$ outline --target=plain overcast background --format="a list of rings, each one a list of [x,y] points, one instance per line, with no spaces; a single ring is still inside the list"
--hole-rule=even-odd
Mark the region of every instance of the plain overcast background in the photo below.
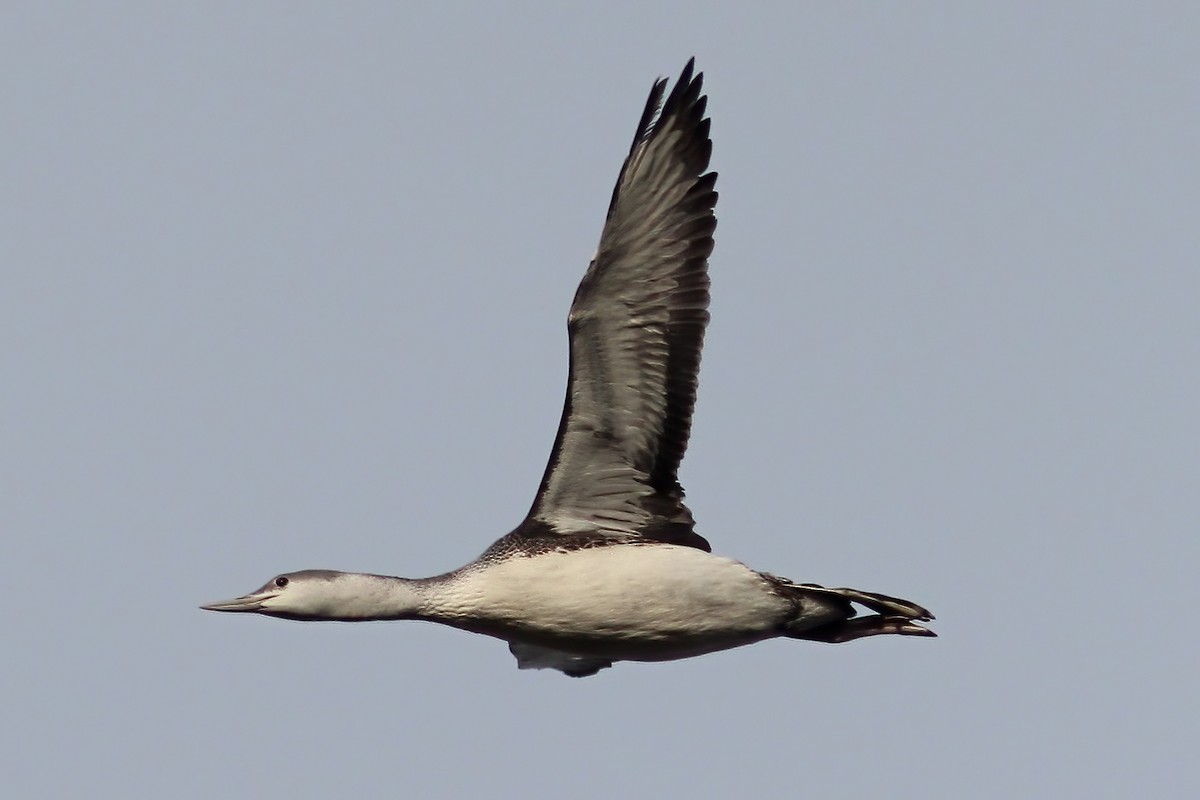
[[[0,590],[4,601],[0,791],[7,797],[180,798],[527,797],[1115,798],[1196,796],[1200,650],[1192,629],[1197,580],[1200,239],[1200,11],[1190,3],[763,5],[310,4],[8,4],[0,22],[3,164],[0,176]],[[910,596],[938,613],[937,641],[886,637],[837,647],[781,641],[670,664],[622,664],[589,680],[518,670],[503,643],[424,623],[304,624],[199,612],[197,604],[245,593],[281,571],[319,567],[423,576],[458,567],[519,521],[532,498],[561,413],[567,305],[596,242],[615,176],[654,77],[675,75],[693,53],[706,76],[720,194],[712,312],[694,435],[681,475],[701,530],[721,552],[790,578]]]

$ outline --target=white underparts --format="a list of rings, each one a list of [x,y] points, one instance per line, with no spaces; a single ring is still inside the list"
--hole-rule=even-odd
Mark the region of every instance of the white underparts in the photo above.
[[[483,562],[436,588],[427,599],[427,614],[438,621],[509,640],[582,655],[598,655],[614,659],[665,660],[728,648],[773,636],[793,607],[758,574],[741,563],[693,548],[661,544],[621,545],[513,557],[497,562]]]

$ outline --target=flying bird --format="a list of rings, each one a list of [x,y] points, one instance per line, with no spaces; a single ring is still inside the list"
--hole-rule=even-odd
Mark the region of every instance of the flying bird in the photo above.
[[[713,248],[716,173],[708,170],[712,145],[701,76],[691,60],[668,95],[665,78],[653,85],[613,192],[599,246],[578,287],[568,317],[570,356],[565,403],[549,462],[525,520],[470,563],[446,574],[419,579],[315,569],[281,574],[246,596],[202,606],[205,610],[259,614],[293,620],[426,620],[505,640],[521,668],[553,668],[576,678],[591,675],[620,661],[672,661],[780,637],[836,644],[874,635],[935,636],[923,623],[934,615],[913,602],[872,592],[794,582],[712,553],[709,543],[698,533],[676,474],[689,439],[710,296],[708,260]]]

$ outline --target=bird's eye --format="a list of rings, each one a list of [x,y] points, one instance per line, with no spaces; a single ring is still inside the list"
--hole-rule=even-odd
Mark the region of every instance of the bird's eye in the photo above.
[[[285,576],[280,576],[275,579],[274,583],[278,588],[282,588],[287,586],[290,580]]]

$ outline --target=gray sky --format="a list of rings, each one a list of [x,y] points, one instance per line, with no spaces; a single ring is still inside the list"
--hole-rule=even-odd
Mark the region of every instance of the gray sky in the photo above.
[[[1188,614],[1197,579],[1200,216],[1200,14],[1194,4],[797,5],[776,13],[697,4],[484,7],[423,4],[20,4],[6,8],[0,30],[3,154],[0,159],[0,573],[5,601],[0,748],[5,797],[553,797],[802,796],[829,798],[1185,797],[1197,790],[1197,649]],[[321,567],[421,576],[458,567],[518,522],[530,503],[558,422],[566,364],[565,311],[597,238],[614,179],[651,82],[696,56],[707,77],[720,194],[713,303],[694,438],[681,475],[701,531],[720,552],[794,579],[895,593],[933,608],[940,640],[875,639],[836,648],[784,640],[668,665],[622,664],[589,680],[520,671],[502,643],[424,624],[300,624],[202,613],[196,604],[246,592],[281,570]]]

